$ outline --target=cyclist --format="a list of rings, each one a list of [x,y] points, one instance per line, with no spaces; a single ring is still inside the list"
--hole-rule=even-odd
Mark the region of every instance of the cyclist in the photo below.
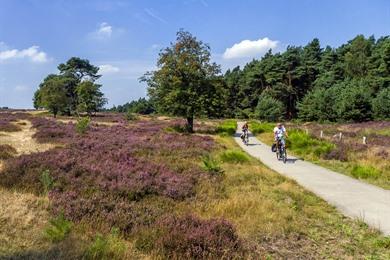
[[[282,123],[277,123],[277,124],[273,131],[274,133],[274,139],[277,146],[279,148],[280,146],[285,147],[285,137],[288,137],[288,134],[285,128]]]
[[[242,127],[242,133],[241,137],[244,142],[245,142],[248,136],[248,131],[249,127],[247,122],[245,122]]]

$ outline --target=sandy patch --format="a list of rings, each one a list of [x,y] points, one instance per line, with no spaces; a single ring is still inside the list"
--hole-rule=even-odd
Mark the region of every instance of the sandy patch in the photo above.
[[[7,144],[13,146],[17,151],[18,155],[45,151],[50,149],[55,146],[52,144],[41,144],[36,141],[32,136],[37,132],[32,126],[31,122],[27,120],[21,120],[16,123],[23,129],[21,131],[15,132],[0,132],[0,145]]]

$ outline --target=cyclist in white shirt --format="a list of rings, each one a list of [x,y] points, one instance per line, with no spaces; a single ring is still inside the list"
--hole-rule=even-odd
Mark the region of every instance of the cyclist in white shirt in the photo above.
[[[288,134],[285,128],[281,123],[277,123],[277,124],[273,131],[274,133],[274,139],[276,143],[277,143],[279,140],[284,147],[285,145],[285,137],[288,137]]]

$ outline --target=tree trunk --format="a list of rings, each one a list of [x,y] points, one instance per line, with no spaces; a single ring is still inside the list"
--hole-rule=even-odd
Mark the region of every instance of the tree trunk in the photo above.
[[[193,121],[194,121],[193,117],[187,117],[187,130],[189,133],[193,133]]]

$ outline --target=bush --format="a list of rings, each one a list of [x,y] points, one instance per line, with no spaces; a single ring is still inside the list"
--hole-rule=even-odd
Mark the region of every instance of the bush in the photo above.
[[[344,144],[340,142],[340,143],[337,144],[336,148],[333,149],[323,155],[323,158],[327,160],[338,160],[343,162],[347,162],[349,158],[348,157],[348,149],[347,145]]]
[[[235,228],[228,221],[221,219],[202,220],[191,215],[183,217],[170,217],[161,221],[159,224],[163,233],[156,241],[156,245],[157,249],[161,250],[166,258],[186,259],[215,259],[220,258],[235,259],[244,258],[245,252],[243,244],[236,233]]]
[[[7,145],[0,145],[0,160],[5,160],[14,157],[17,153],[16,149],[10,145],[6,144]]]
[[[53,178],[50,175],[50,171],[48,170],[44,170],[46,171],[43,171],[40,177],[40,180],[44,190],[44,194],[46,194],[52,189],[54,182]]]
[[[219,175],[223,173],[223,171],[218,162],[209,155],[205,156],[204,156],[202,160],[203,165],[203,169],[205,169],[205,170],[213,175]]]
[[[260,95],[259,99],[255,112],[256,117],[261,120],[272,121],[272,122],[280,120],[284,117],[285,110],[284,106],[282,102],[264,93]]]
[[[126,119],[129,121],[134,121],[138,119],[136,118],[138,118],[136,114],[135,114],[129,110],[129,111],[126,112]]]
[[[217,133],[223,135],[228,135],[230,136],[235,134],[237,127],[237,122],[234,120],[224,120],[223,122],[219,124],[216,130]]]
[[[249,121],[249,128],[250,130],[254,135],[266,132],[268,132],[272,133],[274,126],[274,124],[270,123],[260,123],[255,121],[251,121],[250,123]]]
[[[69,233],[71,229],[72,225],[72,223],[64,218],[63,214],[60,214],[58,217],[54,218],[49,221],[49,225],[44,229],[44,233],[45,235],[50,241],[55,242],[59,242],[65,239],[65,238]]]
[[[94,240],[87,250],[85,254],[85,259],[123,259],[126,249],[125,244],[121,240],[119,236],[119,229],[113,229],[109,235],[105,236],[98,234],[95,236]]]
[[[47,187],[52,212],[57,215],[63,213],[66,219],[76,222],[85,221],[92,225],[104,223],[109,227],[118,227],[123,233],[128,234],[137,226],[149,225],[155,221],[156,216],[161,216],[166,209],[160,205],[158,207],[151,203],[145,205],[142,201],[150,199],[173,203],[174,200],[182,200],[193,195],[195,191],[195,186],[200,177],[207,177],[194,158],[200,158],[211,151],[214,146],[214,141],[210,136],[186,135],[174,133],[167,133],[163,130],[172,122],[150,121],[140,121],[128,126],[118,125],[109,127],[103,126],[92,127],[82,138],[67,138],[67,134],[74,136],[74,126],[67,124],[58,124],[54,121],[44,120],[36,133],[43,137],[48,138],[41,131],[47,132],[51,123],[57,131],[64,133],[65,137],[61,139],[64,145],[47,151],[23,155],[9,159],[5,165],[0,183],[4,187],[32,192],[38,195],[42,193],[43,187]],[[50,173],[41,175],[47,169]],[[53,187],[50,183],[56,183]]]
[[[89,128],[89,126],[91,121],[89,117],[79,118],[76,124],[76,129],[77,133],[81,134],[85,134]]]
[[[372,101],[372,105],[373,115],[375,119],[382,120],[390,119],[390,88],[386,88],[381,91],[378,94]]]
[[[356,165],[352,168],[351,173],[355,178],[368,179],[377,179],[381,174],[381,172],[373,167],[369,166],[366,166]]]
[[[248,162],[249,160],[249,158],[244,152],[232,150],[230,150],[223,152],[220,156],[220,157],[223,162],[234,163],[241,163]]]

